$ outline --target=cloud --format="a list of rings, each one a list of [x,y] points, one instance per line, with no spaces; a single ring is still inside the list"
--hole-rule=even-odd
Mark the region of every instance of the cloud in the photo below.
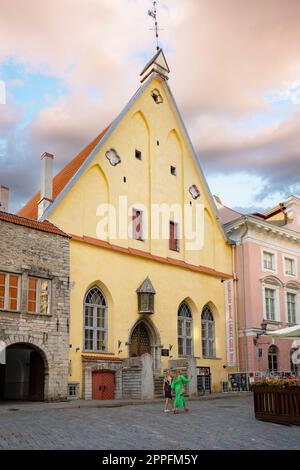
[[[20,121],[21,117],[21,111],[17,106],[13,105],[7,106],[9,105],[1,105],[0,110],[0,139],[4,139],[9,137],[14,131],[17,123]]]
[[[299,0],[251,0],[160,0],[159,14],[161,35],[171,70],[170,84],[191,134],[207,175],[231,172],[235,174],[243,172],[262,178],[263,184],[257,192],[258,200],[270,192],[277,195],[297,189],[300,157],[298,87],[300,73],[299,30],[300,4]],[[75,154],[115,118],[137,88],[140,71],[155,48],[151,19],[146,15],[153,2],[146,0],[54,0],[47,2],[36,0],[2,0],[0,22],[0,64],[8,60],[14,64],[21,64],[27,71],[60,78],[66,91],[54,101],[48,99],[27,127],[14,133],[23,116],[15,109],[0,109],[0,130],[8,139],[7,150],[16,166],[4,175],[11,186],[17,183],[16,198],[20,201],[33,185],[33,175],[38,175],[37,163],[40,154],[47,150],[56,154],[58,165],[62,165]],[[266,125],[243,130],[239,124],[258,115],[274,116],[274,101],[288,99],[294,106],[287,118],[279,117]],[[13,170],[20,177],[20,171],[24,172],[23,187],[13,176]],[[19,158],[27,160],[27,167],[18,165]],[[269,92],[273,92],[273,100],[266,99]],[[38,177],[35,176],[34,187],[39,186]],[[16,87],[24,84],[15,82]]]

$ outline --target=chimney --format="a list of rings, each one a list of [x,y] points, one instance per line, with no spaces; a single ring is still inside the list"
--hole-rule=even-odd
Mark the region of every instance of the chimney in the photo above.
[[[0,211],[7,212],[8,212],[9,198],[9,188],[5,186],[1,185],[0,186]]]
[[[54,156],[46,152],[41,156],[42,165],[41,186],[41,198],[38,204],[38,220],[41,220],[46,210],[51,204],[53,201],[53,192],[52,187],[53,183],[52,179],[53,177],[52,172],[53,174],[53,162]]]

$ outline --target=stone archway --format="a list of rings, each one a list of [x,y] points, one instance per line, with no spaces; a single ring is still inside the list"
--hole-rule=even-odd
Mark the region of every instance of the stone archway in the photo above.
[[[7,356],[7,351],[17,345],[21,345],[27,347],[38,354],[42,360],[44,368],[44,400],[49,401],[47,400],[57,399],[56,390],[58,374],[55,375],[53,369],[53,356],[43,342],[37,335],[31,334],[15,334],[4,337],[2,341],[5,345],[5,356]],[[2,398],[3,396],[3,383],[5,370],[6,366],[0,366],[0,392]],[[65,379],[65,394],[61,394],[64,399],[67,395],[67,382]]]
[[[146,318],[141,318],[134,324],[131,330],[129,335],[128,348],[128,357],[138,357],[146,353],[151,354],[153,360],[153,364],[154,374],[161,374],[161,351],[162,347],[161,340],[159,332],[154,324],[150,319]]]
[[[0,395],[1,399],[8,400],[33,401],[44,401],[45,397],[46,374],[48,367],[47,361],[45,361],[44,355],[40,349],[32,344],[24,343],[13,343],[6,348],[6,364],[1,366],[0,383]]]

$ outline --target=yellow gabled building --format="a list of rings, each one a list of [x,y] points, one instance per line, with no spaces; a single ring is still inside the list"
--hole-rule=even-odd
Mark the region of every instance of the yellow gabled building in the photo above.
[[[221,381],[227,380],[228,366],[235,366],[234,337],[226,340],[226,328],[234,318],[226,322],[225,288],[232,287],[232,261],[231,248],[219,221],[217,211],[168,83],[169,68],[163,53],[160,49],[142,72],[141,86],[117,119],[58,174],[49,186],[52,156],[48,154],[43,155],[44,166],[42,192],[36,195],[18,214],[28,217],[48,219],[72,236],[70,246],[71,268],[70,277],[71,299],[70,340],[70,392],[81,397],[103,399],[130,395],[130,369],[137,371],[138,360],[124,361],[128,357],[139,357],[145,353],[152,355],[154,377],[161,376],[163,369],[171,365],[184,365],[185,357],[193,357],[197,368],[210,368],[213,391],[219,391]],[[155,236],[157,207],[165,211],[166,236]],[[186,228],[189,217],[193,217],[193,226],[197,231],[198,245],[180,235]],[[116,228],[112,218],[106,227],[107,233],[101,230],[106,203],[110,205],[112,215],[116,214]],[[182,217],[178,211],[168,213],[166,209],[171,205],[184,209]],[[132,223],[126,233],[124,222]],[[195,380],[189,391],[195,392]],[[227,310],[234,307],[227,301]],[[137,379],[132,387],[139,387]]]

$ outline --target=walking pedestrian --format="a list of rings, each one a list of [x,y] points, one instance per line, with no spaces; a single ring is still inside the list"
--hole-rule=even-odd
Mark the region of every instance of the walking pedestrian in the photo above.
[[[165,401],[165,407],[164,412],[167,412],[172,411],[168,408],[170,400],[171,402],[173,401],[172,390],[172,381],[173,379],[170,373],[170,371],[167,371],[165,376],[164,379],[163,386],[163,390]]]
[[[186,377],[182,376],[181,370],[176,370],[175,377],[172,382],[172,389],[175,393],[175,397],[173,409],[173,413],[175,414],[177,413],[177,409],[184,409],[185,412],[188,412],[189,410],[186,405],[185,399],[184,396],[184,385],[190,381],[192,377],[193,376],[189,375]]]

